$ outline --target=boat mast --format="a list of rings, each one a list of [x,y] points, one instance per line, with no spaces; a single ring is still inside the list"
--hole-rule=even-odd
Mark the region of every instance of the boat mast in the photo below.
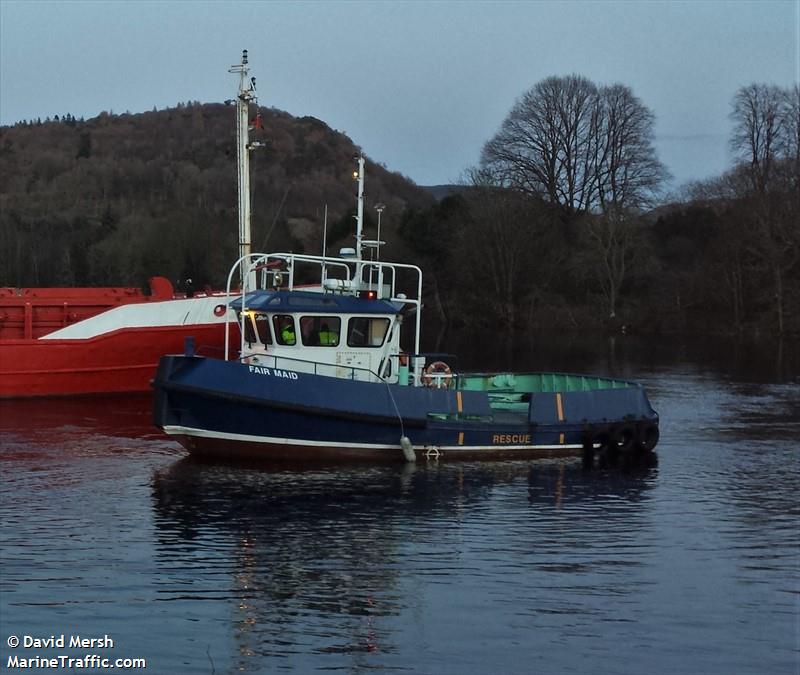
[[[363,237],[364,195],[364,173],[365,161],[362,153],[357,157],[358,165],[357,175],[358,181],[358,190],[357,213],[356,219],[357,221],[356,244],[357,273],[356,278],[360,285],[362,278],[362,269],[363,265],[362,260]]]
[[[256,145],[249,144],[249,107],[251,101],[258,101],[255,93],[256,85],[255,77],[248,78],[249,71],[248,64],[248,50],[243,50],[240,64],[231,66],[229,72],[240,75],[239,89],[236,101],[237,128],[238,202],[239,228],[239,255],[241,259],[251,254],[250,174],[249,163],[249,150]],[[247,283],[251,288],[255,288],[255,272],[251,272],[248,276]],[[243,262],[242,273],[243,277],[245,266],[250,263]],[[246,279],[242,278],[243,285]]]

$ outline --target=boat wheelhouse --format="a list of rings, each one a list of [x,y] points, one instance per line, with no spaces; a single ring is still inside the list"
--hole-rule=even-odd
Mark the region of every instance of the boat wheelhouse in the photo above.
[[[345,260],[288,254],[272,254],[268,256],[254,256],[258,261],[267,260],[269,265],[286,265],[268,273],[273,280],[286,275],[289,279],[287,288],[276,287],[247,293],[230,304],[237,313],[242,338],[239,353],[242,362],[249,365],[328,375],[362,381],[401,382],[400,371],[406,379],[409,371],[407,356],[401,352],[400,339],[404,318],[410,314],[419,315],[419,298],[394,297],[390,289],[384,297],[377,288],[370,288],[368,284],[357,285],[353,279],[325,278],[318,290],[294,289],[292,279],[294,270],[301,264],[340,265],[347,269]],[[379,268],[380,272],[397,271],[395,267],[383,264]],[[412,266],[401,266],[413,271],[421,278],[421,270]],[[343,292],[343,288],[360,288],[357,293]]]

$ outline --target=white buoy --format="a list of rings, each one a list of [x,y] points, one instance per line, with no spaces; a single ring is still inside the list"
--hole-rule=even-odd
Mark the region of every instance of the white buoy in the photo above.
[[[416,456],[414,451],[413,446],[410,440],[407,436],[402,436],[400,441],[404,456],[407,462],[416,462]]]

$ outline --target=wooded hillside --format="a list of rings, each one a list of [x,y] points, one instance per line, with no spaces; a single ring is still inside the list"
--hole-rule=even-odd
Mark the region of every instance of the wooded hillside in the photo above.
[[[682,199],[664,205],[661,190],[666,174],[653,149],[653,114],[623,85],[600,86],[580,76],[544,79],[517,102],[462,186],[438,186],[436,195],[371,160],[366,167],[365,236],[376,238],[376,205],[383,203],[381,238],[389,242],[381,257],[420,264],[426,275],[425,317],[462,330],[479,325],[505,331],[593,332],[799,335],[800,324],[800,92],[756,84],[740,89],[733,102],[735,164],[723,175],[690,187]],[[151,275],[165,275],[177,284],[190,277],[195,287],[222,286],[237,252],[237,200],[234,108],[221,104],[188,103],[172,109],[139,114],[103,114],[86,122],[69,116],[0,128],[0,286],[144,285]],[[328,206],[328,252],[352,245],[357,188],[352,176],[358,151],[350,139],[316,119],[261,108],[263,127],[252,134],[267,145],[252,154],[253,249],[321,253],[324,211]]]
[[[0,286],[59,285],[143,285],[151,275],[164,275],[175,281],[192,278],[195,284],[222,284],[237,254],[237,181],[234,108],[221,104],[190,103],[171,109],[139,114],[102,114],[85,122],[67,115],[60,119],[28,122],[0,129]],[[357,149],[349,138],[312,117],[296,118],[282,111],[261,108],[263,128],[251,132],[251,139],[263,141],[267,146],[251,153],[253,249],[321,253],[324,211],[328,205],[328,242],[330,252],[352,243],[357,188],[352,176]],[[366,172],[366,224],[374,238],[374,204],[383,203],[382,228],[389,235],[407,207],[425,207],[435,202],[432,196],[402,176],[368,160]]]

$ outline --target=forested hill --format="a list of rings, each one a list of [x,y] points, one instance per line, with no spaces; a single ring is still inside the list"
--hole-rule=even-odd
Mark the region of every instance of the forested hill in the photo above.
[[[464,185],[423,189],[374,161],[366,161],[365,235],[376,238],[376,206],[382,203],[381,238],[390,242],[382,257],[416,263],[424,269],[426,315],[456,328],[474,325],[565,333],[603,330],[661,334],[669,332],[800,335],[800,114],[800,92],[756,83],[738,91],[733,106],[735,162],[724,174],[690,186],[683,200],[665,206],[661,193],[666,173],[653,146],[654,117],[625,85],[599,86],[580,76],[548,77],[528,91],[483,149],[480,163],[468,171]],[[66,117],[0,128],[0,286],[145,285],[151,275],[165,275],[175,282],[191,278],[195,286],[221,286],[237,253],[238,222],[234,107],[224,105],[191,103],[142,114],[103,114],[87,121]],[[266,145],[252,153],[253,249],[321,253],[325,210],[328,206],[328,252],[352,245],[357,187],[352,175],[358,150],[350,139],[316,119],[264,108],[251,138]],[[752,144],[751,139],[775,139],[771,144]],[[571,124],[576,109],[585,123]]]
[[[222,284],[237,253],[237,181],[234,108],[221,104],[188,103],[169,109],[138,114],[102,114],[90,120],[77,120],[70,115],[0,128],[0,286],[63,285],[143,285],[151,275],[161,274],[176,280],[192,277],[195,284]],[[252,152],[253,250],[289,250],[313,253],[321,252],[325,205],[328,209],[328,251],[352,244],[357,187],[352,175],[358,150],[349,138],[312,117],[296,118],[280,110],[260,108],[263,129],[252,130],[250,139],[262,141],[266,147]],[[366,233],[374,237],[375,205],[383,202],[382,238],[390,238],[407,208],[424,208],[434,203],[433,196],[403,177],[368,159],[366,170]]]

